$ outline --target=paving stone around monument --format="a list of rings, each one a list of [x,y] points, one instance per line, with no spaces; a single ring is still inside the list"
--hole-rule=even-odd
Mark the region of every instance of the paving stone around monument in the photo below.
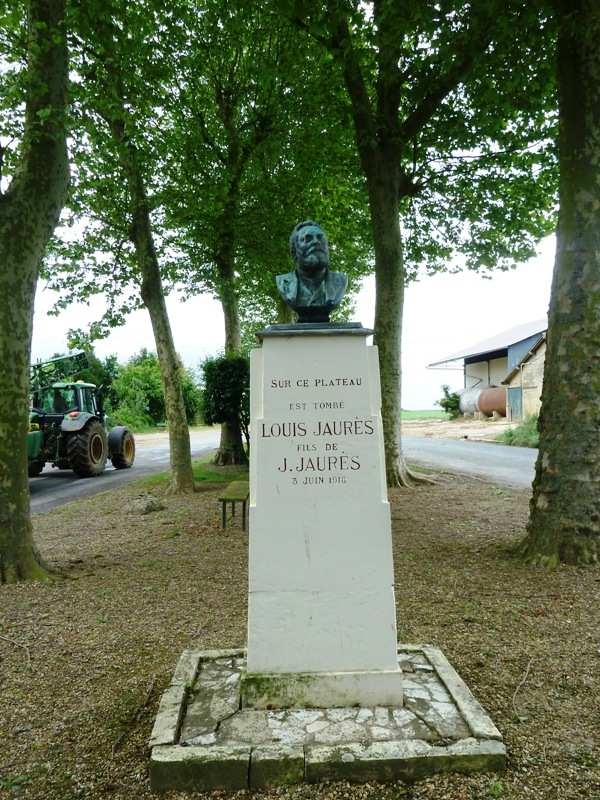
[[[256,788],[304,781],[315,782],[338,779],[359,781],[400,779],[410,781],[441,771],[474,771],[503,769],[506,751],[499,731],[441,652],[434,647],[401,645],[397,655],[403,676],[403,706],[393,707],[309,708],[269,709],[241,708],[241,685],[245,664],[244,650],[192,652],[187,650],[181,657],[170,686],[164,692],[150,742],[152,749],[150,768],[151,784],[155,791]]]

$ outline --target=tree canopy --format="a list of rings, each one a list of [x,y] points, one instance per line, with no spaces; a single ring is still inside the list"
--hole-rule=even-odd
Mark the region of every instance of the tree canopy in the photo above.
[[[332,0],[318,2],[289,0],[280,4],[299,29],[333,56],[344,84],[354,126],[356,146],[367,189],[375,260],[376,292],[375,326],[382,384],[382,408],[388,482],[393,485],[411,482],[400,446],[401,335],[404,286],[422,264],[432,269],[451,266],[454,255],[464,254],[470,267],[491,267],[533,253],[533,242],[552,227],[554,169],[550,149],[553,120],[552,72],[545,48],[552,36],[540,7],[520,1],[467,4],[457,1],[440,4],[383,0],[367,3]],[[521,87],[526,81],[531,94],[523,102]]]

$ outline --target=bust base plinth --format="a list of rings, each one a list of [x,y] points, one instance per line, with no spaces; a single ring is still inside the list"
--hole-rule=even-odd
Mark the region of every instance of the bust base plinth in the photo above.
[[[355,322],[334,323],[328,322],[305,322],[301,323],[273,324],[255,334],[260,341],[274,337],[291,337],[324,336],[340,335],[345,336],[359,336],[366,337],[374,334],[373,330],[368,328],[364,328],[361,323]]]
[[[303,708],[388,706],[401,707],[403,695],[401,670],[398,669],[348,672],[296,673],[245,673],[242,677],[242,708]]]

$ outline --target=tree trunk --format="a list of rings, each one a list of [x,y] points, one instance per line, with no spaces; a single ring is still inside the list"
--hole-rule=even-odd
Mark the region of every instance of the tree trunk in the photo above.
[[[146,196],[140,175],[137,171],[130,183],[131,200],[133,216],[132,235],[141,276],[141,296],[150,316],[157,352],[165,401],[165,410],[169,436],[171,473],[169,491],[173,493],[194,492],[194,485],[189,432],[182,389],[181,372],[182,367],[175,348],[163,291],[160,269],[154,245]],[[136,170],[137,165],[129,165]]]
[[[29,17],[28,82],[24,134],[20,167],[6,193],[0,197],[0,365],[0,576],[0,583],[42,578],[46,574],[33,542],[30,514],[26,443],[29,426],[29,368],[35,292],[40,262],[49,239],[57,223],[65,199],[69,176],[65,122],[68,58],[64,24],[64,0],[31,0]]]
[[[600,182],[600,52],[597,45],[600,35],[600,8],[594,0],[579,0],[567,3],[557,3],[559,18],[558,68],[559,120],[560,205],[556,256],[551,297],[540,423],[540,441],[527,534],[521,551],[528,561],[550,566],[563,562],[578,564],[597,563],[600,559],[600,370],[597,363],[600,340],[600,228],[598,224],[598,202]]]
[[[119,91],[119,105],[112,113],[107,115],[113,136],[119,148],[120,162],[126,177],[129,196],[129,205],[132,219],[130,237],[135,248],[136,258],[140,274],[140,295],[149,313],[155,340],[165,402],[165,410],[170,446],[170,474],[169,493],[185,493],[194,491],[194,482],[189,434],[181,381],[181,365],[175,348],[165,300],[159,264],[154,243],[148,200],[135,146],[126,129],[125,120],[131,122],[125,109],[123,96]],[[118,72],[113,68],[113,78],[117,87],[121,86]]]
[[[221,434],[219,448],[215,456],[214,461],[216,465],[222,466],[238,464],[246,464],[248,459],[243,445],[242,432],[239,423],[236,421],[221,424]]]
[[[401,439],[401,347],[405,276],[399,214],[400,154],[393,150],[389,152],[383,144],[369,161],[364,160],[375,254],[375,278],[376,288],[375,311],[375,342],[378,348],[382,403],[382,415],[387,485],[410,487],[415,483],[432,482],[427,478],[409,471],[402,453]],[[396,172],[392,164],[399,164]]]
[[[241,348],[241,328],[239,314],[238,300],[235,288],[235,280],[232,267],[225,280],[222,277],[222,285],[220,291],[220,298],[224,316],[225,338],[225,356],[238,356]]]
[[[383,173],[390,170],[389,165],[380,170],[377,176],[368,181],[369,200],[375,255],[376,302],[375,309],[375,342],[378,348],[381,381],[382,415],[387,482],[389,486],[410,485],[410,477],[402,455],[401,445],[401,343],[404,294],[404,269],[397,194],[392,175],[386,179]]]
[[[165,410],[169,436],[171,473],[169,491],[173,493],[185,493],[194,491],[194,483],[189,432],[182,389],[181,373],[182,367],[175,348],[163,291],[158,262],[154,253],[154,258],[143,259],[141,295],[150,316],[160,368],[165,401]]]
[[[39,229],[36,237],[23,235],[31,232],[31,226],[23,225],[25,209],[13,208],[14,216],[8,213],[9,209],[3,207],[0,217],[0,362],[3,366],[0,372],[0,424],[2,431],[0,438],[0,583],[12,582],[43,577],[44,570],[33,542],[30,510],[27,465],[27,433],[29,429],[29,369],[34,299],[39,261],[48,237]]]
[[[225,356],[238,356],[241,349],[241,330],[237,292],[235,287],[234,242],[235,235],[234,226],[239,200],[239,184],[232,179],[227,202],[218,224],[219,236],[215,258],[219,277],[219,295],[223,309],[225,329]],[[246,464],[248,460],[243,444],[241,427],[237,421],[229,421],[221,424],[221,434],[219,446],[214,459],[216,465]]]
[[[379,50],[375,108],[372,102],[352,39],[346,11],[342,5],[333,0],[327,4],[330,20],[331,38],[329,46],[341,64],[347,91],[351,102],[357,150],[366,179],[375,256],[376,295],[375,332],[379,355],[382,398],[382,414],[387,480],[389,486],[410,486],[413,478],[418,481],[429,480],[411,474],[405,463],[401,448],[401,345],[405,274],[404,269],[399,214],[399,200],[405,194],[414,194],[416,188],[409,177],[402,172],[402,139],[398,119],[398,111],[401,95],[399,91],[397,37],[393,36],[386,21],[392,5],[375,3],[374,14],[378,24]]]
[[[225,327],[225,355],[230,356],[238,355],[241,348],[241,333],[238,304],[234,286],[233,269],[231,269],[231,276],[228,282],[221,288],[221,301],[224,315]],[[229,421],[221,424],[221,433],[219,447],[214,458],[214,463],[221,466],[235,464],[246,464],[248,460],[243,444],[242,432],[238,421]]]

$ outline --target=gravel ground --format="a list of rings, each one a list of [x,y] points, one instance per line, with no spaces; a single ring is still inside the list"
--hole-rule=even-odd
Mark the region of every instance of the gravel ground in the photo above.
[[[183,649],[243,646],[246,622],[246,536],[236,527],[221,533],[216,485],[205,486],[191,498],[161,497],[166,508],[144,516],[135,507],[140,487],[132,484],[112,493],[98,495],[36,517],[36,537],[43,555],[59,576],[53,582],[0,587],[0,796],[64,800],[71,798],[149,798],[146,745],[160,696]],[[259,800],[302,798],[481,800],[492,798],[552,798],[557,800],[600,799],[600,568],[563,568],[549,573],[523,566],[511,556],[510,548],[522,534],[527,512],[528,494],[445,475],[436,486],[391,494],[400,641],[440,646],[504,734],[509,751],[509,768],[503,775],[439,776],[413,786],[336,784],[305,786],[252,795]]]
[[[474,441],[496,441],[498,436],[507,430],[516,427],[517,423],[509,421],[505,418],[494,419],[490,418],[476,419],[472,417],[460,417],[454,420],[426,419],[402,420],[402,427],[403,435],[410,436],[423,436],[429,438],[460,439],[468,439]]]

